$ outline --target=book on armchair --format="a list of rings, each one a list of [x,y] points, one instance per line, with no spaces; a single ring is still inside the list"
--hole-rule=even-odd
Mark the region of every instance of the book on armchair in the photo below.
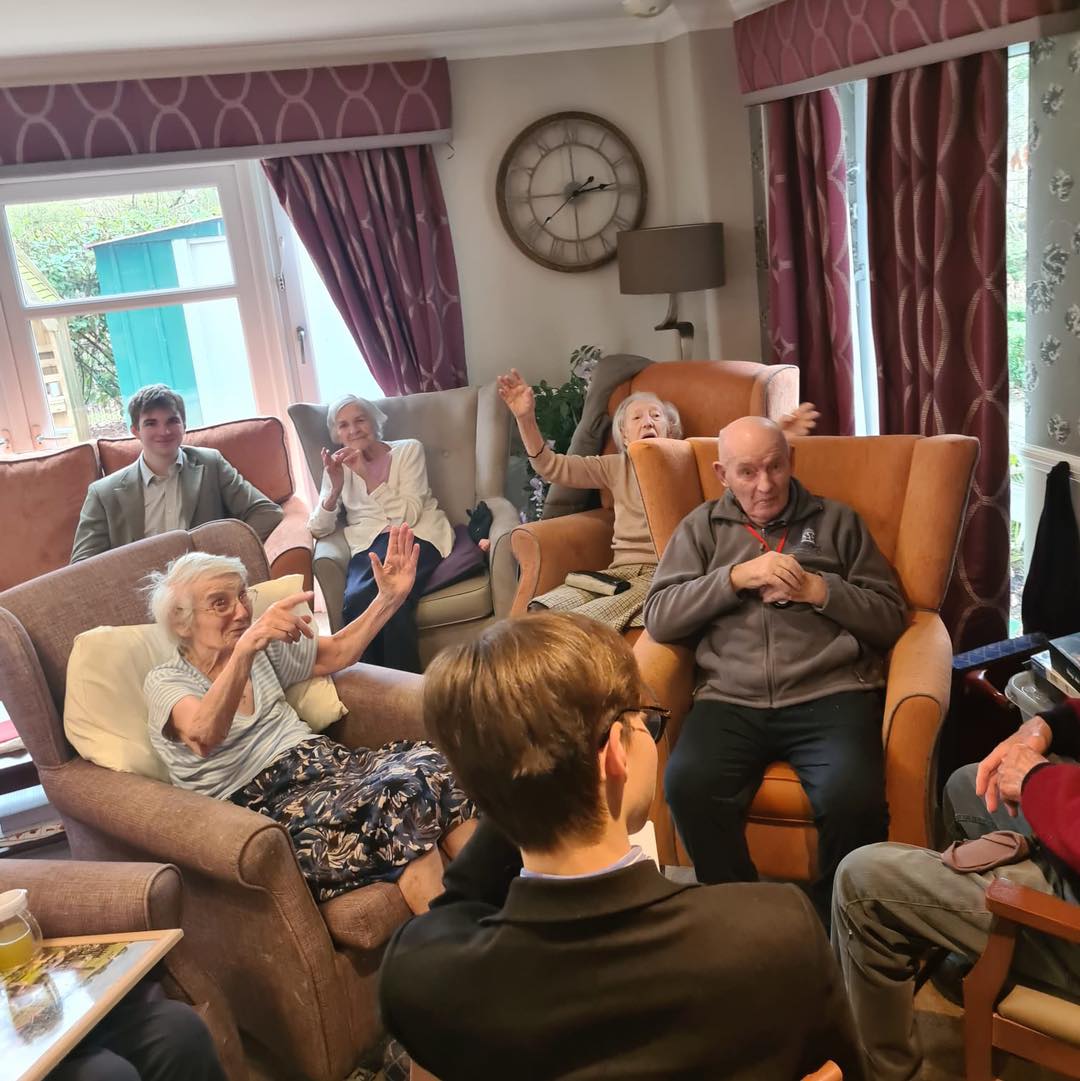
[[[1049,645],[1051,666],[1058,672],[1074,687],[1080,688],[1080,632],[1050,640]]]

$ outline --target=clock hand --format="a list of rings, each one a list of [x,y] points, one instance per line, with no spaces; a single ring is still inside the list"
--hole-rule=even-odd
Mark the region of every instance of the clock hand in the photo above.
[[[592,190],[587,187],[594,181],[595,177],[590,175],[584,182],[573,190],[555,210],[544,219],[542,225],[545,225],[569,203],[579,194],[584,190]]]
[[[606,182],[590,187],[583,187],[578,189],[573,195],[577,195],[589,193],[597,191],[602,191],[612,186],[610,182]]]

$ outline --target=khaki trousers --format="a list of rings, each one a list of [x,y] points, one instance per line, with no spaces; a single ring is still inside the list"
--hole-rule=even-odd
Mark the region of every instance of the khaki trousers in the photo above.
[[[1022,885],[1076,902],[1073,887],[1043,858],[1030,859],[983,874],[957,874],[942,864],[937,852],[888,842],[860,848],[846,857],[837,870],[833,892],[832,941],[844,978],[867,1061],[867,1076],[878,1081],[905,1081],[917,1077],[923,1061],[914,1019],[913,982],[920,963],[934,946],[977,958],[985,947],[992,918],[985,908],[984,890],[996,874]],[[1012,974],[1024,982],[1056,988],[1080,998],[1080,948],[1024,931],[1018,939]],[[974,792],[975,764],[956,771],[946,786],[946,809],[957,837],[974,837],[994,829],[1008,828],[1031,834],[1023,817],[1011,818],[1003,811],[992,817]]]

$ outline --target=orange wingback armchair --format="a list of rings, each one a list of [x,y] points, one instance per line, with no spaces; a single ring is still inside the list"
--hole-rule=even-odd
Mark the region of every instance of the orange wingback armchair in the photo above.
[[[740,361],[681,361],[654,363],[615,389],[608,402],[608,415],[613,416],[620,403],[632,393],[651,392],[675,405],[681,416],[684,436],[715,436],[721,427],[743,415],[761,415],[777,419],[798,405],[799,373],[794,365],[769,365]],[[614,515],[609,491],[601,492],[602,508],[526,524],[513,529],[511,547],[521,572],[510,615],[523,615],[532,599],[560,585],[570,571],[603,570],[611,564]],[[609,437],[604,453],[614,453],[614,444]]]
[[[933,781],[933,753],[941,723],[948,707],[952,645],[938,612],[949,582],[980,444],[971,436],[806,437],[793,440],[793,472],[813,493],[849,504],[861,515],[898,578],[910,611],[910,623],[889,656],[882,734],[886,763],[886,791],[890,812],[889,840],[930,846]],[[769,767],[748,812],[747,835],[751,854],[762,876],[791,880],[814,878],[817,838],[811,807],[792,767],[779,761]],[[636,442],[630,452],[640,483],[651,532],[660,556],[681,519],[702,501],[718,498],[724,490],[711,466],[716,457],[715,439]],[[645,632],[634,647],[645,680],[673,715],[660,755],[660,777],[692,699],[695,676],[692,644],[656,644]],[[689,864],[659,787],[652,811],[662,862]]]

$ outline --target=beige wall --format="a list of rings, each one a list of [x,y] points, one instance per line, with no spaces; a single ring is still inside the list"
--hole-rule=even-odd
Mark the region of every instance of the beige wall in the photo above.
[[[494,196],[495,176],[503,152],[520,129],[546,113],[574,109],[596,112],[622,128],[641,153],[650,187],[646,226],[723,219],[728,243],[727,284],[723,289],[683,298],[683,312],[697,323],[696,355],[759,359],[747,115],[736,94],[729,30],[686,35],[667,44],[450,62],[455,125],[453,148],[439,150],[439,166],[454,239],[461,289],[470,382],[481,383],[514,364],[530,379],[564,380],[570,351],[579,344],[598,344],[606,352],[632,352],[670,360],[678,350],[676,335],[651,330],[666,311],[666,296],[621,297],[615,264],[582,274],[560,274],[534,264],[516,249],[501,227]]]

